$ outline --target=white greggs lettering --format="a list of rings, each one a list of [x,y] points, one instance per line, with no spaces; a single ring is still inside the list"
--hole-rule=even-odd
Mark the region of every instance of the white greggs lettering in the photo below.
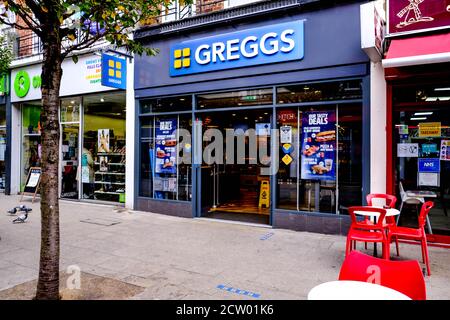
[[[213,36],[185,41],[176,44],[171,47],[170,62],[170,76],[183,76],[191,74],[245,67],[267,64],[285,62],[303,59],[305,51],[304,36],[304,20],[296,20],[275,24],[271,24],[250,29],[246,29],[234,32],[219,34]]]
[[[240,39],[232,39],[225,42],[217,42],[210,44],[200,45],[195,52],[195,59],[198,64],[205,65],[219,61],[223,62],[227,61],[238,60],[242,56],[246,58],[252,58],[258,56],[260,52],[268,56],[273,55],[279,52],[288,53],[292,51],[295,47],[295,40],[291,37],[295,34],[295,30],[291,29],[287,29],[279,34],[275,32],[270,32],[265,34],[259,39],[255,36],[249,36],[245,38],[240,42]]]

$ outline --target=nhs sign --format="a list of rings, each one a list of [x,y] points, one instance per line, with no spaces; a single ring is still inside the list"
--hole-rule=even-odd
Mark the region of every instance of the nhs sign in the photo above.
[[[171,47],[170,54],[170,76],[177,76],[250,66],[283,62],[303,59],[304,55],[304,21],[301,20],[245,30],[182,42]]]

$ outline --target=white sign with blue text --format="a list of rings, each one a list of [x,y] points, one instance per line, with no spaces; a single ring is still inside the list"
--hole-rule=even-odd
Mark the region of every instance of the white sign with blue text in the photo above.
[[[180,76],[198,73],[258,65],[290,61],[303,59],[304,55],[304,20],[283,23],[213,36],[209,37],[186,41],[171,47],[170,62],[170,76]]]

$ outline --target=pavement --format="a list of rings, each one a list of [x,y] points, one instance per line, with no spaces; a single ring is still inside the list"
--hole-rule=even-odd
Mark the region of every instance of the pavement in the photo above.
[[[203,219],[186,219],[144,212],[130,211],[120,207],[65,201],[60,201],[61,236],[61,271],[72,270],[74,265],[84,273],[109,278],[140,287],[130,299],[226,299],[306,299],[310,289],[323,282],[336,280],[344,258],[345,237],[319,234],[229,223]],[[32,205],[29,199],[20,202],[33,208],[26,223],[12,224],[13,217],[7,215],[7,210],[19,203],[19,197],[0,195],[0,291],[37,279],[39,262],[40,232],[40,214],[38,201]],[[431,277],[426,277],[427,299],[450,299],[450,249],[430,247]],[[401,258],[420,260],[420,246],[400,244]],[[364,249],[361,243],[357,249]]]

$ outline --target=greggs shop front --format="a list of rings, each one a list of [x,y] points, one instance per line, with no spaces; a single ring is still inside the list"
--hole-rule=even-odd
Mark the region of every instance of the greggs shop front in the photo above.
[[[244,17],[237,15],[233,23],[223,24],[214,13],[203,17],[210,23],[187,28],[175,23],[145,28],[136,32],[135,37],[146,45],[161,50],[157,57],[137,57],[135,63],[135,91],[139,109],[136,119],[136,136],[139,141],[136,159],[135,209],[187,217],[204,217],[248,222],[298,230],[340,234],[346,234],[350,221],[347,210],[349,206],[363,204],[365,194],[369,193],[369,89],[368,60],[360,45],[359,10],[358,3],[321,8],[297,5],[268,13],[257,3],[252,5],[252,15]],[[189,25],[198,23],[194,17]],[[231,16],[236,12],[230,9]]]

